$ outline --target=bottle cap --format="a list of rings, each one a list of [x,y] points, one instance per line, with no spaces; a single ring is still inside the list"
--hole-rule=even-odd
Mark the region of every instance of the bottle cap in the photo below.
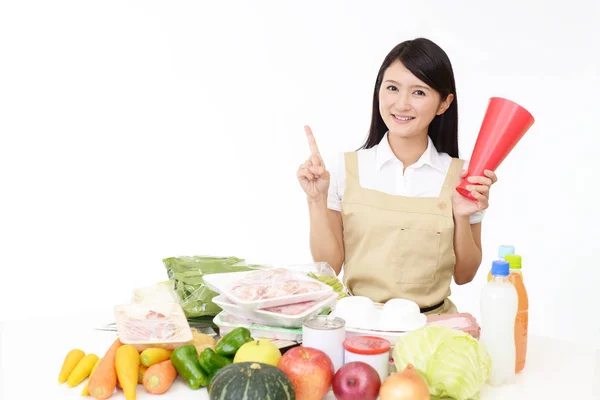
[[[509,262],[510,269],[521,269],[522,267],[522,257],[519,255],[512,254],[508,254],[505,258],[506,261]]]
[[[514,246],[510,245],[500,245],[498,251],[498,258],[500,259],[504,259],[507,255],[511,254],[515,254],[515,250]]]
[[[510,267],[508,262],[504,260],[497,260],[492,262],[492,268],[491,272],[493,276],[509,276],[510,272]]]

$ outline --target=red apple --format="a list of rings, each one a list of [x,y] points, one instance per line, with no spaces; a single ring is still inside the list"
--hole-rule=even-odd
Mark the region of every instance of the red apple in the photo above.
[[[371,366],[363,362],[356,361],[344,365],[338,370],[333,379],[333,391],[337,400],[353,400],[357,399],[368,400],[377,400],[381,384],[381,379],[377,371]]]
[[[308,347],[295,347],[284,353],[277,366],[290,378],[294,388],[296,400],[321,400],[329,392],[334,373],[334,367],[329,357],[323,351]]]

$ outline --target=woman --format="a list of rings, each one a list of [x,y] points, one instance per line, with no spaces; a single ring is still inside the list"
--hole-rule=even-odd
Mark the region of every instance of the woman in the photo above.
[[[328,262],[338,274],[344,269],[344,283],[353,295],[367,296],[374,301],[383,303],[392,298],[405,298],[415,301],[426,314],[456,313],[457,309],[448,297],[452,278],[460,285],[470,282],[476,274],[482,259],[481,240],[481,223],[488,201],[490,186],[498,180],[494,172],[485,170],[485,176],[469,177],[470,189],[476,201],[462,197],[454,188],[466,173],[464,162],[458,158],[458,122],[457,99],[453,70],[446,53],[430,40],[420,38],[398,44],[386,57],[377,76],[373,97],[372,120],[367,140],[358,151],[345,153],[332,174],[326,169],[310,127],[305,127],[311,151],[310,158],[298,169],[298,179],[307,196],[310,216],[310,249],[315,262]]]

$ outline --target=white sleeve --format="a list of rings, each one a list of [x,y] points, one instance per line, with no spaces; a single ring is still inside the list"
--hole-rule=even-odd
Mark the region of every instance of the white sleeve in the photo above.
[[[485,210],[477,212],[476,213],[470,216],[470,223],[472,224],[476,224],[482,222],[485,212]]]
[[[330,174],[330,182],[327,201],[328,208],[337,211],[341,211],[341,205],[345,184],[345,169],[344,154],[339,155],[339,153],[333,168],[328,167]]]
[[[485,210],[477,212],[476,213],[470,216],[470,223],[473,224],[481,223],[485,214]],[[467,170],[468,168],[469,160],[466,160],[463,166],[463,170]]]

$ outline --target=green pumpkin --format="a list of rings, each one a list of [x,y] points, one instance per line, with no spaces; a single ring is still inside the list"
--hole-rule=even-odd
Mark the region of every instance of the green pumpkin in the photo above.
[[[243,399],[252,400],[295,400],[296,396],[292,383],[285,373],[277,367],[263,363],[251,362],[242,362],[228,365],[220,369],[213,378],[208,388],[210,400],[239,400]]]

